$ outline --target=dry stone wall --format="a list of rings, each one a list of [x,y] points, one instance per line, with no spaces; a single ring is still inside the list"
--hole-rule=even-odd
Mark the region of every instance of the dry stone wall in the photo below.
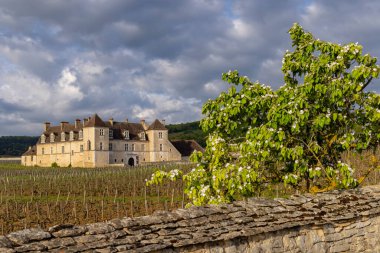
[[[226,205],[198,207],[177,210],[172,212],[159,212],[151,216],[117,219],[106,222],[80,226],[60,225],[51,228],[46,231],[38,229],[29,229],[16,232],[0,237],[0,252],[172,252],[195,252],[199,253],[238,252],[380,252],[380,186],[372,186],[353,190],[341,191],[335,191],[314,195],[296,195],[286,199],[267,200],[254,198]]]

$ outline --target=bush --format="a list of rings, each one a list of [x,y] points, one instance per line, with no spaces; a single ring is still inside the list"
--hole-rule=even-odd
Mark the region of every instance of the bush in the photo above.
[[[51,165],[52,168],[57,168],[60,166],[55,162],[54,161]]]

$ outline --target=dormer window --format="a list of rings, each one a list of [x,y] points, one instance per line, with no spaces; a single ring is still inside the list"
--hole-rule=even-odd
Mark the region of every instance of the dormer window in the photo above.
[[[145,132],[141,132],[140,135],[140,139],[142,140],[146,140],[146,137]]]
[[[54,133],[51,133],[50,136],[50,142],[54,142],[55,137]]]
[[[70,138],[69,136],[71,142],[72,141],[74,140],[74,132],[72,131],[70,131]]]
[[[65,141],[66,136],[65,132],[62,132],[61,135],[61,141]]]
[[[109,138],[112,139],[113,139],[113,130],[110,129],[109,132]]]
[[[83,132],[81,129],[79,132],[79,140],[82,140],[83,138]]]
[[[46,139],[45,135],[43,135],[45,134],[41,135],[41,143],[45,143]]]
[[[130,139],[129,132],[128,130],[125,130],[123,134],[125,139],[128,140]]]

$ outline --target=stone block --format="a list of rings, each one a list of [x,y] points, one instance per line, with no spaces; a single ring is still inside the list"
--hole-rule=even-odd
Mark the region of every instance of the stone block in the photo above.
[[[75,245],[77,243],[71,237],[68,237],[64,238],[53,238],[49,240],[39,242],[44,245],[50,250],[50,249],[61,248],[66,248],[66,247]]]
[[[35,243],[31,243],[20,246],[15,248],[15,251],[18,252],[33,252],[43,251],[47,249],[47,247],[41,243],[37,242],[33,242]]]
[[[21,245],[29,243],[29,242],[38,241],[51,238],[51,234],[40,229],[36,229],[32,228],[34,229],[27,229],[11,233],[7,235],[7,238],[11,241],[17,245]]]
[[[87,227],[83,226],[73,226],[69,228],[64,228],[52,233],[54,237],[72,237],[79,236],[84,234],[88,231]]]
[[[112,232],[116,230],[114,227],[109,224],[105,223],[94,223],[92,224],[86,225],[87,231],[86,233],[91,235],[100,234],[104,234]]]

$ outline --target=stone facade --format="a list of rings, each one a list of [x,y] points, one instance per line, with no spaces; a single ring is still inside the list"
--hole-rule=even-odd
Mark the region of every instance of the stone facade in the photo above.
[[[181,160],[181,154],[168,139],[168,130],[161,121],[155,120],[151,125],[147,125],[143,120],[139,123],[131,123],[127,121],[121,122],[116,122],[111,119],[105,122],[96,114],[91,117],[82,121],[77,119],[73,125],[66,122],[61,122],[60,126],[52,126],[47,122],[44,127],[44,131],[40,137],[36,145],[23,154],[21,161],[23,165],[49,167],[53,164],[64,167],[70,166],[75,167],[99,167],[113,165],[136,165],[154,162],[173,161],[177,161]]]
[[[52,227],[46,231],[38,229],[29,229],[12,233],[4,236],[0,236],[0,252],[165,252],[169,253],[182,252],[205,253],[268,252],[380,252],[380,186],[372,186],[353,190],[328,192],[315,195],[296,195],[286,199],[267,200],[254,198],[226,205],[215,206],[195,207],[168,212],[158,212],[151,216],[117,219],[102,223],[98,223],[81,226],[63,225]]]

